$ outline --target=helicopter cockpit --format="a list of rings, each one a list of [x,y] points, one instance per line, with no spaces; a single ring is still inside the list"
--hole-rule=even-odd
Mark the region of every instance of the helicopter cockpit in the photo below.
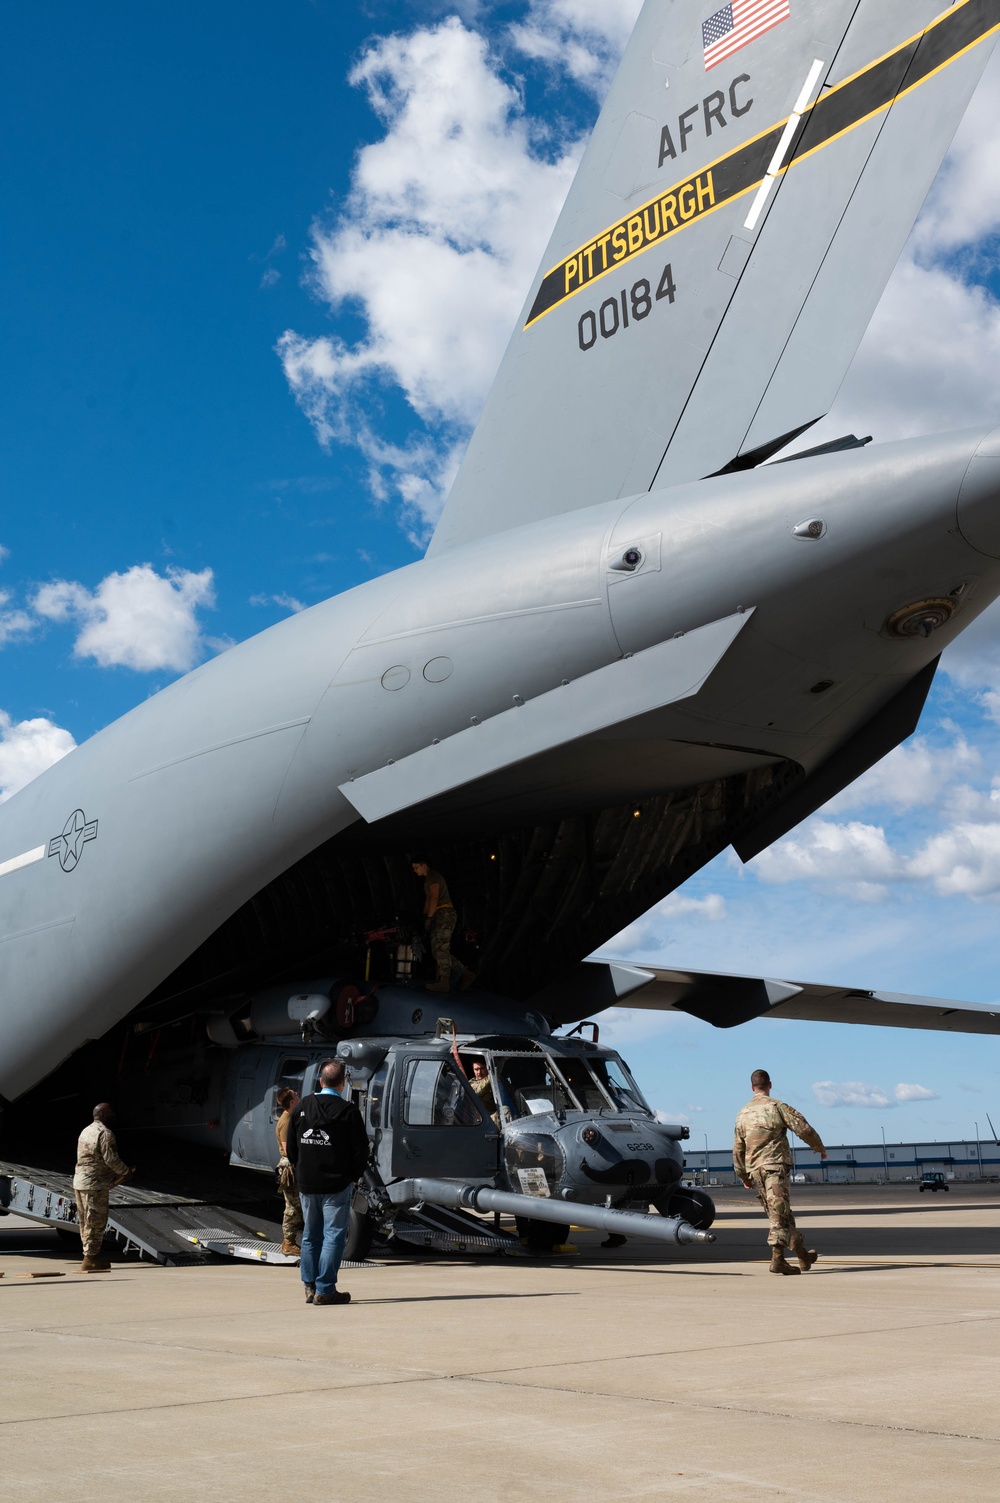
[[[525,1040],[504,1040],[504,1047],[484,1048],[473,1046],[459,1050],[465,1074],[473,1078],[476,1059],[482,1062],[488,1075],[493,1095],[505,1122],[546,1114],[584,1113],[591,1115],[638,1113],[651,1118],[653,1114],[634,1078],[619,1057],[607,1050],[584,1055],[556,1054]]]

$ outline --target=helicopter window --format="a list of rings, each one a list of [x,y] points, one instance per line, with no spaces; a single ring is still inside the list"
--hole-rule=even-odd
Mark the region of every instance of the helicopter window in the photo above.
[[[586,1111],[605,1111],[614,1100],[613,1096],[609,1099],[599,1087],[598,1082],[588,1067],[590,1062],[580,1059],[563,1057],[559,1061],[559,1067],[574,1095]]]
[[[383,1065],[375,1074],[371,1082],[369,1094],[369,1119],[371,1127],[376,1129],[381,1126],[383,1096],[386,1094],[386,1086],[388,1071],[387,1066]]]
[[[627,1111],[640,1110],[648,1115],[651,1111],[638,1086],[621,1061],[611,1058],[589,1060],[597,1076],[620,1110]]]
[[[514,1103],[511,1109],[515,1117],[523,1117],[556,1111],[580,1109],[560,1075],[544,1057],[515,1057],[497,1059],[496,1064],[504,1100]]]
[[[303,1092],[303,1084],[307,1061],[303,1058],[289,1058],[282,1061],[272,1098],[272,1120],[277,1121],[281,1113],[276,1101],[277,1096],[284,1088],[292,1088],[300,1097]]]
[[[465,1126],[478,1125],[482,1118],[478,1108],[458,1073],[448,1060],[408,1060],[403,1085],[403,1122],[409,1125],[440,1126]]]

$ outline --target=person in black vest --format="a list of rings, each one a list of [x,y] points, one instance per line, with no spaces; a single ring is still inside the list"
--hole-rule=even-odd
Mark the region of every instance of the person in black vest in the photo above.
[[[321,1305],[349,1303],[351,1294],[337,1289],[337,1279],[346,1238],[354,1183],[363,1175],[370,1151],[365,1127],[359,1111],[347,1097],[345,1064],[337,1058],[321,1066],[319,1092],[302,1099],[291,1114],[285,1152],[296,1173],[304,1221],[301,1239],[300,1274],[305,1287],[306,1302]]]

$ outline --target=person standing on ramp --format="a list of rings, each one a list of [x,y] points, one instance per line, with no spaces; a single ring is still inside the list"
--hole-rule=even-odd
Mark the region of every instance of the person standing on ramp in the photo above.
[[[103,1241],[109,1216],[110,1189],[119,1184],[135,1172],[119,1158],[115,1136],[109,1125],[115,1114],[110,1103],[100,1103],[93,1108],[93,1121],[79,1136],[73,1186],[83,1253],[81,1272],[92,1273],[109,1271],[111,1264],[102,1257]]]
[[[769,1271],[776,1274],[795,1275],[809,1270],[818,1258],[818,1252],[806,1249],[801,1232],[797,1229],[790,1203],[790,1183],[792,1156],[787,1137],[789,1129],[825,1160],[828,1155],[819,1136],[802,1115],[791,1106],[771,1098],[771,1080],[766,1070],[758,1069],[751,1074],[753,1097],[741,1110],[736,1119],[733,1157],[735,1173],[746,1189],[754,1189],[769,1219],[768,1240],[772,1253]],[[799,1267],[794,1267],[785,1260],[786,1248],[795,1253]]]
[[[293,1088],[287,1087],[278,1091],[275,1098],[276,1104],[282,1111],[275,1127],[276,1137],[280,1157],[277,1168],[279,1188],[284,1198],[285,1207],[282,1219],[282,1237],[281,1254],[288,1256],[299,1256],[300,1250],[297,1239],[303,1228],[303,1215],[294,1169],[288,1160],[286,1152],[288,1129],[292,1113],[300,1101],[300,1096]]]

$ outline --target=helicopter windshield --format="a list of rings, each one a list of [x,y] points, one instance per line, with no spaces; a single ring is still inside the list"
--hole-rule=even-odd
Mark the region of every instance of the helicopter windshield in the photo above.
[[[501,1090],[501,1100],[507,1112],[515,1118],[553,1112],[580,1109],[560,1075],[552,1068],[550,1059],[536,1054],[529,1056],[516,1056],[500,1057],[494,1061]]]
[[[494,1066],[500,1087],[505,1118],[517,1118],[558,1111],[616,1112],[651,1111],[631,1076],[618,1059],[610,1058],[553,1057],[537,1054],[494,1057]]]
[[[591,1067],[615,1104],[617,1110],[626,1112],[639,1110],[648,1115],[652,1114],[649,1106],[632,1076],[622,1062],[614,1058],[601,1058],[588,1061]]]

